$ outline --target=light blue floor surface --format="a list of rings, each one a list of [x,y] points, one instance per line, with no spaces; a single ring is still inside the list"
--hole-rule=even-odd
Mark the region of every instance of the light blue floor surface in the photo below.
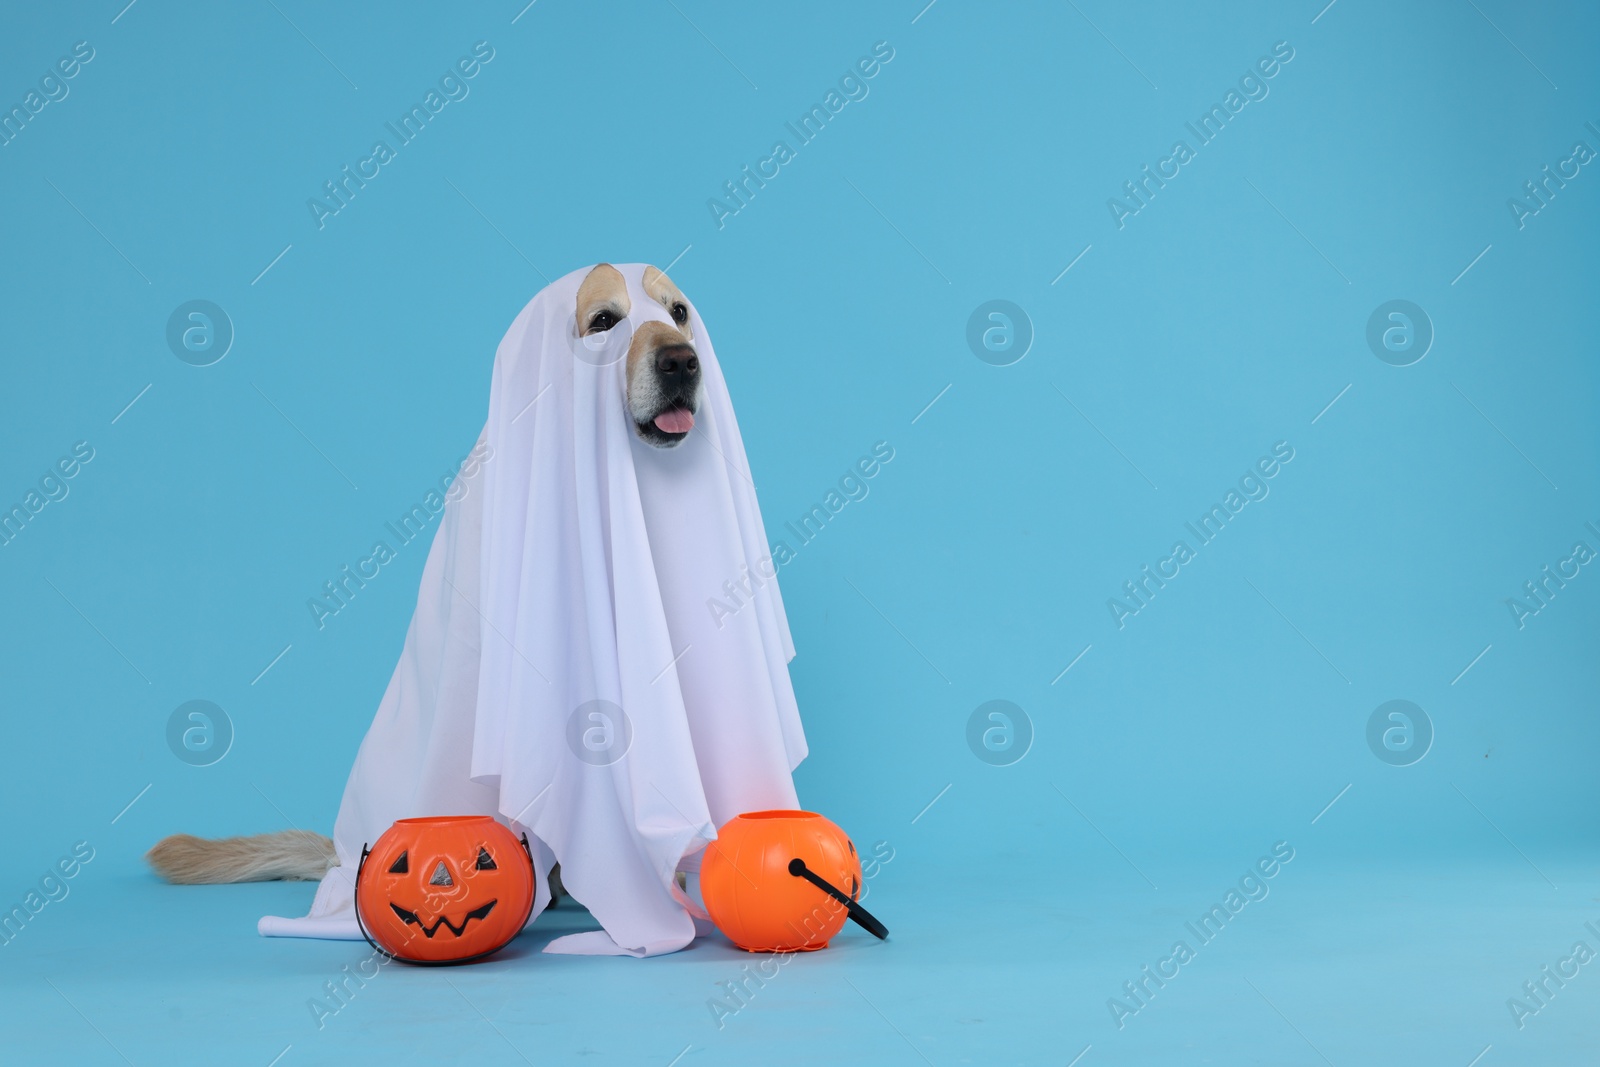
[[[1524,860],[1508,847],[1504,857],[1359,867],[1302,850],[1206,944],[1189,929],[1241,874],[1207,862],[1161,873],[1159,890],[1129,869],[1088,882],[1029,868],[954,869],[905,857],[881,870],[867,901],[893,931],[885,944],[851,926],[825,951],[796,957],[735,1001],[719,983],[740,982],[756,958],[715,937],[659,959],[555,957],[538,951],[554,935],[595,926],[585,911],[567,900],[493,960],[459,968],[384,967],[330,1013],[325,988],[372,953],[364,944],[257,938],[257,915],[300,913],[312,890],[304,884],[172,888],[130,868],[83,880],[67,899],[49,905],[2,951],[5,1064],[387,1064],[800,1064],[1381,1064],[1451,1067],[1595,1063],[1600,972],[1571,960],[1576,942],[1600,951],[1600,887],[1591,863]],[[1162,988],[1142,975],[1168,957],[1180,939],[1195,953]],[[1142,980],[1152,996],[1130,999],[1122,983]],[[1541,968],[1578,972],[1557,985]],[[1523,983],[1544,981],[1545,994],[1532,1000]],[[1537,1010],[1514,1017],[1512,997]],[[1108,1000],[1124,1002],[1120,1029]]]

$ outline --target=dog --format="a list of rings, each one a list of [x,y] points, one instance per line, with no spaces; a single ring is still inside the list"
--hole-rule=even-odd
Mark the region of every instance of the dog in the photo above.
[[[682,444],[693,430],[701,402],[703,377],[692,328],[689,302],[664,272],[652,266],[643,273],[643,290],[666,312],[671,324],[652,317],[634,330],[625,355],[626,412],[639,439],[655,449],[672,449]],[[321,834],[299,829],[241,837],[205,839],[185,834],[172,835],[157,843],[146,855],[147,862],[163,878],[175,884],[215,884],[278,880],[319,880],[339,862],[332,840]],[[573,314],[574,328],[581,337],[594,338],[628,322],[634,310],[626,280],[616,268],[606,262],[593,267],[578,288]],[[549,873],[552,907],[563,893],[558,864]]]

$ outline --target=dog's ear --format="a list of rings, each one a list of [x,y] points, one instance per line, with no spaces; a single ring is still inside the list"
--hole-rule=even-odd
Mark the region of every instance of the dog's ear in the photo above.
[[[623,274],[610,264],[603,263],[595,266],[584,279],[577,292],[575,313],[579,335],[606,329],[627,317],[631,310],[631,300]]]
[[[653,266],[647,266],[643,275],[643,288],[649,296],[667,310],[677,328],[689,340],[693,340],[692,327],[690,323],[689,306],[687,300],[666,274]]]

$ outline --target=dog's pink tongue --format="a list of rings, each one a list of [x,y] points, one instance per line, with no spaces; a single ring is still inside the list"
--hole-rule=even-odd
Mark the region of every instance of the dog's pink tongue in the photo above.
[[[659,414],[654,421],[657,428],[663,432],[673,434],[689,433],[694,424],[694,415],[685,408],[672,408]]]

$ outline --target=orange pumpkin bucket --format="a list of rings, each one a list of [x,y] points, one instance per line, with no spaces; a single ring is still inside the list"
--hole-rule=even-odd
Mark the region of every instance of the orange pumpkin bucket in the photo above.
[[[770,810],[740,814],[724,825],[706,852],[700,871],[700,889],[712,921],[734,944],[749,951],[810,951],[824,948],[849,917],[882,940],[888,929],[856,902],[861,886],[861,865],[852,842],[836,824],[816,813],[794,810]]]
[[[363,854],[356,878],[355,901],[358,924],[369,943],[393,959],[416,964],[462,963],[488,956],[508,943],[526,924],[535,899],[534,867],[525,834],[520,841],[508,829],[488,815],[399,819]]]

